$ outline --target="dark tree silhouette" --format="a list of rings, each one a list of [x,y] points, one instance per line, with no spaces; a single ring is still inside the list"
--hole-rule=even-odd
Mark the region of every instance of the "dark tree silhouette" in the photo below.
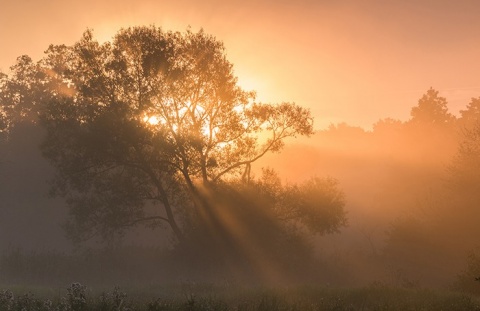
[[[69,231],[73,239],[81,241],[97,235],[109,239],[136,225],[156,226],[164,222],[171,228],[177,240],[182,241],[195,222],[191,219],[215,211],[206,194],[225,192],[225,185],[254,183],[250,165],[267,153],[280,151],[286,138],[313,134],[313,120],[309,111],[292,103],[283,103],[278,105],[257,103],[253,92],[246,92],[239,87],[230,62],[226,58],[223,43],[202,32],[165,32],[153,26],[123,29],[118,32],[112,42],[98,43],[89,29],[74,46],[50,46],[42,60],[35,64],[27,57],[19,58],[12,76],[3,89],[11,98],[5,107],[22,116],[40,116],[40,121],[47,131],[47,137],[42,147],[43,152],[58,171],[52,193],[65,197],[70,207]],[[295,212],[286,217],[276,217],[285,225],[299,224],[315,233],[328,233],[345,224],[344,204],[336,184],[331,182],[326,184],[312,182],[303,190],[296,191]],[[336,194],[340,197],[330,200],[315,200],[314,191]],[[269,203],[260,206],[276,206]]]
[[[444,125],[450,124],[456,119],[452,114],[448,112],[447,101],[444,97],[440,97],[438,94],[439,92],[431,88],[422,97],[418,102],[418,105],[411,108],[411,118],[410,122],[416,124]]]
[[[468,130],[473,128],[477,124],[479,123],[480,119],[480,97],[478,98],[472,98],[470,102],[468,104],[465,110],[460,110],[460,114],[461,116],[459,120],[460,126],[464,129]]]

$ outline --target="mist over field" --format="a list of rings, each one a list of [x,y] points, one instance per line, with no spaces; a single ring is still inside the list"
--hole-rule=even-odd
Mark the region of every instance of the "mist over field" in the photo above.
[[[261,167],[275,168],[284,184],[300,183],[312,176],[329,177],[336,179],[346,198],[347,225],[335,233],[309,238],[316,257],[309,278],[303,271],[295,282],[348,286],[362,286],[378,282],[405,287],[420,287],[449,288],[453,286],[476,291],[476,286],[478,234],[476,200],[475,169],[476,124],[466,122],[468,113],[478,101],[473,100],[462,116],[452,118],[450,123],[440,124],[414,119],[403,121],[389,119],[381,120],[369,131],[343,123],[318,131],[309,138],[291,140],[281,152],[266,156],[253,166],[253,179],[261,175]],[[155,282],[175,282],[189,280],[213,282],[234,281],[242,282],[243,276],[216,271],[214,267],[187,260],[172,249],[172,237],[165,226],[154,228],[133,228],[119,241],[109,244],[94,240],[75,246],[65,236],[64,226],[68,213],[64,200],[49,196],[50,185],[55,172],[54,168],[43,158],[38,147],[46,134],[40,127],[26,123],[19,123],[9,135],[9,140],[2,140],[1,191],[1,256],[2,282],[26,282],[54,284],[80,279],[87,283],[100,284]],[[435,103],[441,97],[431,88],[423,102]],[[411,108],[424,105],[421,100]]]
[[[477,85],[478,50],[477,2],[465,0],[454,5],[441,0],[435,8],[426,0],[410,3],[355,2],[335,3],[302,0],[298,3],[266,1],[231,4],[210,0],[200,6],[188,0],[162,5],[144,0],[127,10],[128,1],[119,1],[114,13],[109,5],[83,1],[96,9],[89,12],[72,5],[69,27],[62,18],[55,34],[41,21],[42,36],[32,29],[37,17],[31,14],[34,7],[47,20],[57,20],[66,5],[53,0],[44,7],[6,4],[3,16],[20,10],[30,17],[21,23],[0,17],[0,34],[9,42],[0,56],[0,309],[49,310],[389,310],[419,309],[480,310],[480,89]],[[13,38],[31,38],[25,46]],[[80,28],[88,17],[93,28]]]

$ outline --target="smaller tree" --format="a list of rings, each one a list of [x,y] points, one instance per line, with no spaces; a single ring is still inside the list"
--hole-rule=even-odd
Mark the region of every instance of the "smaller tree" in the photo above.
[[[4,76],[1,87],[2,91],[2,107],[9,119],[11,125],[22,120],[28,120],[32,121],[37,119],[38,114],[36,108],[37,106],[44,97],[42,95],[46,79],[46,76],[37,63],[33,62],[29,56],[24,55],[17,58],[16,63],[10,68],[11,72],[10,76]]]
[[[445,161],[449,161],[450,157],[454,154],[458,141],[458,137],[456,129],[456,117],[451,114],[448,110],[447,101],[444,97],[439,96],[439,92],[431,88],[420,98],[417,105],[411,109],[411,119],[405,123],[403,134],[405,141],[409,146],[407,151],[412,151],[416,154],[421,156],[422,165],[424,169],[438,170],[439,165],[444,166]],[[428,162],[423,160],[428,158]]]
[[[470,102],[467,106],[465,110],[460,110],[460,114],[461,116],[459,120],[460,126],[464,129],[469,130],[467,129],[472,129],[480,120],[480,97],[476,98],[472,98]]]
[[[45,111],[46,105],[52,98],[60,94],[65,94],[69,84],[53,70],[51,56],[47,57],[39,62],[34,62],[28,55],[23,55],[18,57],[15,64],[11,66],[9,75],[0,72],[0,132],[7,132],[18,123],[25,122],[34,124],[38,124],[40,114]],[[46,53],[50,53],[51,47]]]
[[[373,127],[373,133],[381,135],[385,135],[385,136],[397,133],[401,130],[403,125],[402,121],[396,119],[390,118],[384,118],[386,119],[381,119],[374,124]]]
[[[446,98],[439,96],[439,92],[431,88],[422,97],[418,102],[418,105],[411,109],[411,118],[410,122],[414,124],[433,125],[439,126],[452,124],[451,123],[456,119],[452,114],[448,112],[447,102]]]

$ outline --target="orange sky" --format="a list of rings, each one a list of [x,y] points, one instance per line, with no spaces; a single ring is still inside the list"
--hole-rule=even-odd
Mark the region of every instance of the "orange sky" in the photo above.
[[[267,102],[293,101],[303,106],[310,107],[316,119],[316,128],[321,129],[332,123],[343,122],[368,128],[380,118],[390,117],[407,120],[410,110],[429,87],[435,87],[449,102],[451,111],[456,113],[467,105],[471,97],[480,97],[480,1],[474,0],[449,1],[445,0],[361,0],[296,0],[236,0],[232,1],[206,0],[199,1],[187,0],[164,1],[160,0],[118,0],[114,1],[88,0],[83,1],[55,0],[0,0],[0,70],[7,71],[18,55],[27,54],[38,60],[49,44],[73,44],[87,27],[92,28],[98,39],[107,40],[121,27],[154,24],[168,30],[185,30],[189,24],[195,31],[202,27],[225,43],[228,56],[243,87],[257,90],[259,100]]]

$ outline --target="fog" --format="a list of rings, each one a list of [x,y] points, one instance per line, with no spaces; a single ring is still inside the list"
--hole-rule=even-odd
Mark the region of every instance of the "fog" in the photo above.
[[[318,284],[346,286],[361,286],[378,282],[406,287],[422,286],[447,288],[460,284],[466,288],[472,284],[464,280],[474,276],[469,274],[468,257],[479,245],[477,172],[476,152],[478,129],[460,116],[449,122],[438,124],[419,121],[413,118],[403,121],[389,119],[379,120],[370,131],[343,123],[318,131],[311,137],[289,141],[281,152],[267,155],[253,166],[254,175],[259,176],[261,167],[272,167],[286,184],[301,182],[313,176],[329,176],[338,180],[339,186],[345,195],[348,224],[337,233],[311,237],[316,264],[305,268],[315,270],[314,276],[304,280]],[[63,227],[69,211],[62,199],[49,196],[50,182],[56,172],[42,156],[39,147],[44,137],[43,131],[37,125],[21,124],[14,128],[8,140],[2,140],[0,175],[0,254],[1,284],[33,283],[62,284],[79,279],[86,283],[103,285],[120,284],[176,282],[190,280],[225,282],[225,271],[217,271],[211,266],[196,265],[190,254],[173,249],[171,236],[166,228],[140,228],[129,231],[121,242],[112,246],[93,240],[81,245],[74,245],[65,236]],[[261,241],[243,240],[251,248],[261,248]],[[236,280],[249,281],[240,273],[236,273]],[[269,267],[268,261],[263,261],[260,267]],[[471,176],[461,172],[474,172]],[[217,230],[215,234],[228,234]]]
[[[332,125],[327,129],[318,132],[308,140],[289,144],[282,153],[268,156],[262,163],[276,168],[287,181],[294,182],[312,175],[328,175],[337,178],[346,194],[349,226],[339,234],[316,238],[316,250],[320,257],[338,264],[338,276],[344,283],[363,284],[377,280],[387,281],[403,286],[443,286],[452,285],[461,270],[466,268],[466,256],[478,246],[477,224],[467,229],[465,220],[476,216],[473,205],[459,210],[459,203],[451,200],[459,195],[450,189],[450,170],[467,131],[465,124],[460,121],[454,126],[438,126],[426,123],[417,125],[411,120],[403,121],[386,119],[374,124],[372,132],[344,124]]]
[[[29,125],[20,125],[12,133],[8,142],[2,141],[0,160],[0,182],[2,186],[0,190],[0,200],[1,204],[0,215],[0,246],[3,251],[9,248],[17,248],[32,251],[38,251],[46,249],[68,249],[69,245],[64,236],[61,225],[67,213],[63,205],[63,201],[54,199],[49,197],[49,182],[54,174],[53,168],[42,158],[39,147],[43,134],[40,128]]]

